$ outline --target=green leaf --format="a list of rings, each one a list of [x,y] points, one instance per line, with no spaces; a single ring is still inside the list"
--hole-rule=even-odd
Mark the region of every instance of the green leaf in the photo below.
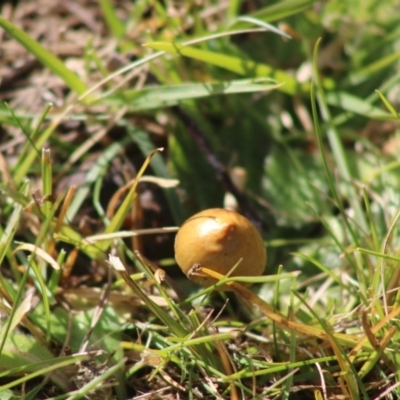
[[[0,376],[16,376],[37,371],[45,365],[50,365],[57,361],[47,348],[40,344],[34,337],[18,333],[9,333],[7,337],[3,351],[0,356]],[[68,382],[68,378],[60,369],[51,373],[51,379],[60,387],[67,390]]]

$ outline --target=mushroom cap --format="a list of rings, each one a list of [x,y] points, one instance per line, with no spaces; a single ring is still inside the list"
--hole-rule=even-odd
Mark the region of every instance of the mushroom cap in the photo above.
[[[193,281],[207,287],[215,283],[214,279],[197,275],[188,275],[194,265],[198,264],[221,274],[225,275],[241,260],[231,276],[259,276],[263,274],[266,262],[266,249],[260,234],[253,224],[245,217],[233,211],[219,208],[205,210],[194,215],[184,222],[176,235],[175,244],[175,258],[182,271]]]

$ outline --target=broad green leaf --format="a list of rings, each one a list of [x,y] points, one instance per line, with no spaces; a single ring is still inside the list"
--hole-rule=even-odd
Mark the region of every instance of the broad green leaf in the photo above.
[[[24,374],[28,372],[33,372],[39,370],[43,365],[55,363],[57,361],[48,349],[39,343],[34,337],[19,333],[14,333],[10,332],[7,337],[3,351],[0,357],[0,376],[6,376],[12,371],[12,375],[17,376],[20,369],[20,374]],[[58,370],[51,374],[51,378],[59,387],[66,389],[67,385],[68,379],[62,371]]]
[[[67,328],[70,329],[71,337],[69,342],[69,346],[72,352],[78,352],[89,330],[95,309],[93,308],[77,313],[72,316],[69,315],[67,310],[60,308],[55,308],[51,314],[50,319],[52,330],[52,339],[62,344],[68,335]],[[116,349],[115,336],[110,335],[113,332],[117,334],[122,325],[122,319],[118,317],[115,310],[110,307],[106,307],[100,319],[96,325],[90,338],[90,344],[97,342],[96,349],[106,347],[110,353]],[[46,317],[43,311],[43,305],[39,304],[31,313],[31,318],[38,327],[45,329],[47,324]],[[83,310],[88,302],[83,298],[80,306]]]
[[[17,400],[21,397],[19,396],[17,396],[10,390],[9,389],[2,391],[0,394],[0,400]]]

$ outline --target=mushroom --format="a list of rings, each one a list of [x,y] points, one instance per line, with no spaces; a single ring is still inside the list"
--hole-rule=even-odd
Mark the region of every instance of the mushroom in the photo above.
[[[184,222],[177,233],[175,241],[175,258],[182,271],[193,281],[205,287],[213,285],[216,281],[209,277],[198,274],[192,273],[196,266],[204,267],[226,276],[230,270],[237,264],[236,268],[230,276],[245,276],[249,277],[262,275],[266,262],[266,249],[260,233],[248,219],[234,211],[218,208],[213,208],[197,213]],[[223,286],[223,290],[228,289]]]

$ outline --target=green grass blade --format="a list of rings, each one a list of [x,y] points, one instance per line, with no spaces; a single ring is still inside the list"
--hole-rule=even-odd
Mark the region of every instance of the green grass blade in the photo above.
[[[108,167],[110,163],[122,150],[124,145],[127,145],[128,140],[121,140],[123,141],[111,143],[102,155],[102,157],[97,159],[96,161],[86,174],[85,179],[85,184],[78,187],[69,207],[66,216],[66,221],[72,221],[75,217],[82,204],[85,200],[92,189],[92,185],[99,179],[104,176]]]
[[[286,38],[289,39],[291,38],[288,34],[272,25],[272,24],[265,22],[254,17],[246,16],[242,16],[237,18],[238,21],[241,21],[248,22],[255,25],[265,29],[267,31],[269,31]]]
[[[343,109],[347,113],[351,112],[355,114],[364,116],[368,118],[375,119],[387,120],[393,119],[390,114],[387,113],[383,110],[378,107],[374,106],[369,102],[352,94],[342,91],[332,91],[325,94],[326,101],[329,105]],[[332,120],[336,123],[337,119]]]
[[[147,132],[140,130],[134,126],[128,126],[127,128],[128,134],[133,141],[138,145],[143,155],[150,154],[154,146]],[[174,189],[166,188],[164,191],[166,197],[175,222],[179,223],[183,222],[183,217],[182,208],[177,194]],[[162,178],[171,179],[172,175],[161,154],[157,153],[151,158],[150,164],[157,176]]]
[[[63,368],[88,358],[86,354],[80,354],[61,357],[53,358],[50,352],[42,346],[40,348],[34,338],[30,338],[25,335],[19,334],[10,339],[10,351],[7,359],[2,361],[2,365],[9,365],[10,359],[13,358],[19,363],[24,363],[19,367],[15,367],[14,369],[26,370],[29,373],[20,378],[4,384],[0,386],[0,391],[25,383],[31,379],[40,376],[50,374],[51,379],[64,391],[68,390],[68,376],[63,372]],[[14,356],[19,353],[20,359]],[[33,360],[37,361],[33,363],[28,362]]]
[[[400,115],[399,114],[394,107],[384,95],[381,91],[377,90],[375,92],[377,93],[379,97],[382,101],[389,111],[393,116],[395,118],[398,120],[400,119]]]
[[[92,391],[99,387],[108,379],[119,372],[124,366],[126,359],[121,359],[118,363],[107,369],[104,373],[97,376],[89,382],[83,387],[70,395],[67,399],[70,400],[76,400],[84,398]]]
[[[61,78],[70,89],[81,95],[87,91],[87,86],[75,73],[65,66],[61,60],[33,39],[26,33],[4,18],[0,14],[0,26],[23,46],[45,66],[50,69],[53,73]]]
[[[42,180],[43,210],[44,216],[48,218],[51,208],[52,184],[53,180],[52,179],[52,172],[51,153],[50,149],[42,149]]]
[[[148,156],[143,164],[131,186],[125,198],[107,227],[106,228],[104,234],[115,232],[119,230],[128,214],[134,202],[136,195],[136,188],[140,178],[149,164],[151,159],[153,155],[157,153],[161,149],[156,149]],[[96,247],[98,255],[99,255],[106,251],[111,244],[113,240],[106,240],[98,243]]]
[[[249,79],[215,82],[194,83],[175,85],[165,85],[153,87],[149,87],[138,90],[132,90],[124,92],[124,102],[128,100],[128,106],[131,110],[135,111],[158,108],[176,105],[185,100],[192,99],[209,97],[209,96],[259,92],[268,91],[278,89],[282,86],[268,78],[259,78],[257,79]]]
[[[356,234],[353,230],[349,222],[342,202],[339,195],[331,172],[328,166],[328,163],[322,138],[321,127],[319,123],[314,85],[311,85],[311,94],[310,92],[312,112],[314,123],[314,128],[320,153],[323,161],[323,166],[329,187],[336,204],[339,209],[346,227],[351,234],[351,236],[357,240]],[[332,236],[333,240],[336,242],[339,248],[343,248],[345,246],[337,240],[333,234]],[[355,269],[355,264],[352,259],[348,256],[347,252],[345,252],[346,256],[349,260],[349,262]]]
[[[13,305],[8,317],[7,323],[3,326],[2,331],[0,335],[0,359],[3,354],[3,352],[6,342],[8,339],[10,334],[12,335],[14,330],[15,326],[14,326],[18,310],[22,296],[23,292],[24,292],[26,283],[29,275],[29,271],[27,268],[19,283],[18,291],[17,291],[16,295],[13,299]]]
[[[40,116],[38,121],[29,135],[21,124],[20,119],[8,105],[7,106],[16,123],[24,134],[27,140],[22,150],[19,154],[18,160],[16,164],[13,169],[14,183],[17,185],[19,185],[25,177],[31,165],[31,163],[35,158],[40,159],[40,152],[38,148],[35,143],[36,138],[39,136],[40,128],[43,122],[51,109],[50,105],[47,106]],[[29,158],[26,156],[30,154]],[[30,163],[29,160],[33,160]]]
[[[289,0],[285,1],[281,1],[256,11],[256,12],[250,14],[250,16],[256,18],[265,22],[271,22],[281,20],[288,17],[302,12],[307,9],[311,7],[315,2],[314,0]]]
[[[14,236],[18,228],[20,219],[23,211],[24,204],[17,202],[15,199],[16,203],[13,210],[3,234],[2,235],[0,241],[0,265],[2,265],[4,258],[11,247],[11,244],[14,238]],[[29,182],[25,181],[20,190],[17,194],[24,197],[21,199],[25,199],[29,191]],[[0,185],[0,190],[5,190],[1,187]]]
[[[14,181],[17,185],[21,183],[25,178],[36,159],[40,163],[40,152],[38,151],[44,144],[49,138],[57,127],[59,122],[53,122],[49,127],[42,131],[40,131],[40,125],[38,124],[28,138],[28,142],[22,153],[19,157],[18,161],[14,169]],[[44,119],[48,112],[49,108],[45,108],[47,109],[42,113],[39,123]]]
[[[123,24],[118,17],[115,11],[113,4],[108,0],[99,0],[99,4],[108,27],[114,37],[119,38],[123,36],[125,32],[125,28]]]
[[[317,88],[317,95],[319,107],[323,118],[328,124],[327,136],[335,161],[335,163],[342,177],[346,183],[346,194],[355,214],[354,218],[357,222],[362,230],[366,232],[368,226],[365,217],[365,215],[360,205],[358,193],[356,191],[352,183],[353,178],[350,169],[348,160],[335,125],[332,120],[331,114],[327,104],[322,81],[321,81],[317,67],[317,57],[320,41],[318,41],[315,47],[313,63],[314,67],[314,75]],[[358,236],[349,223],[343,208],[343,217],[352,236],[356,244],[358,241]],[[338,205],[341,204],[335,186],[331,180],[330,185]],[[314,113],[314,118],[316,118],[316,113]],[[331,176],[330,172],[327,176]]]
[[[220,53],[199,49],[189,46],[165,42],[152,42],[144,45],[153,49],[188,57],[202,61],[228,70],[236,73],[242,75],[264,78],[268,77],[283,85],[278,90],[288,94],[294,94],[307,91],[309,84],[299,84],[296,79],[283,71],[273,68],[266,64],[257,63],[249,59],[245,59]]]
[[[172,333],[179,337],[183,338],[189,335],[189,332],[179,323],[172,318],[169,313],[168,313],[159,306],[144,293],[137,283],[131,279],[120,259],[111,255],[109,257],[109,264],[117,271],[121,274],[126,282],[131,288],[146,305],[152,313],[160,319],[166,326],[170,328]]]
[[[400,51],[392,53],[387,56],[372,63],[360,69],[353,72],[350,72],[348,80],[353,84],[351,85],[359,84],[371,78],[375,74],[386,68],[392,64],[398,61],[400,57]]]

